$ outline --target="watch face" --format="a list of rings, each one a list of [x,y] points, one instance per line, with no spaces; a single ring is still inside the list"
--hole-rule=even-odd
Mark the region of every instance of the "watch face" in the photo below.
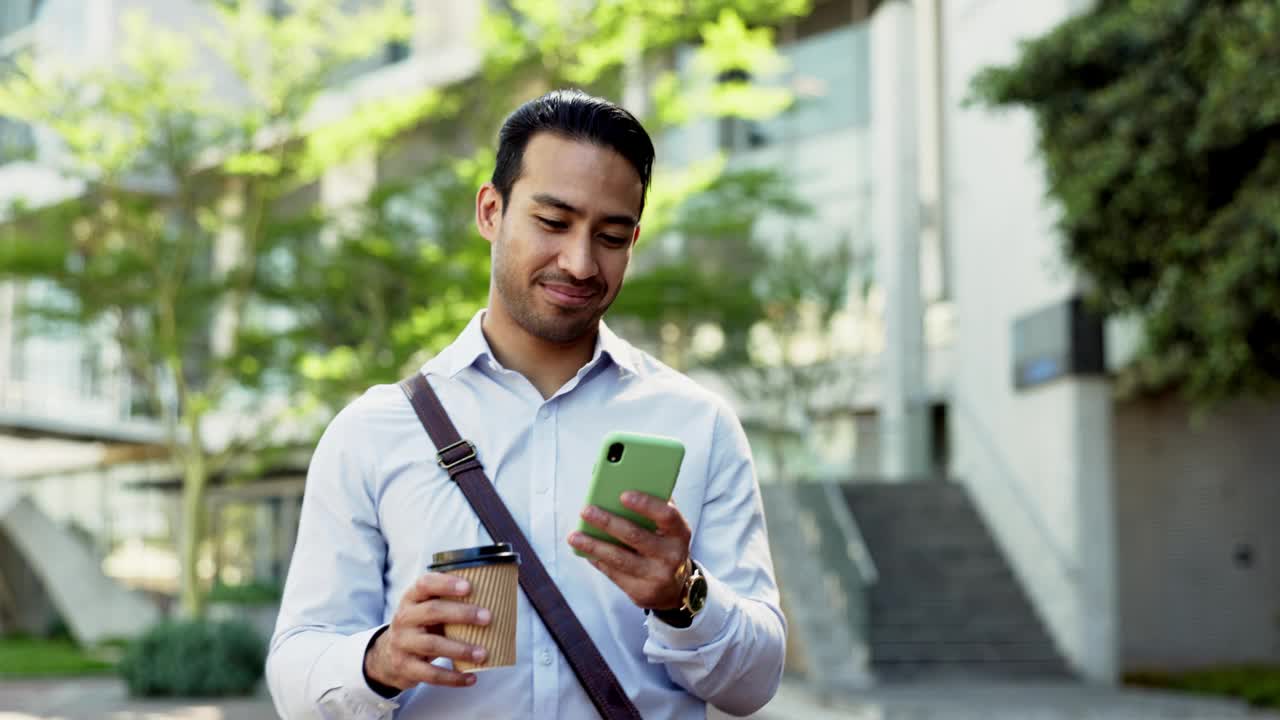
[[[689,589],[688,598],[688,605],[691,611],[695,613],[701,611],[706,602],[708,588],[708,584],[704,577],[700,576],[695,577]]]

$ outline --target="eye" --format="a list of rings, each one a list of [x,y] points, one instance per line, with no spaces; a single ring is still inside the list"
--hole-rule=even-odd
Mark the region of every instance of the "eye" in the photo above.
[[[628,240],[627,238],[610,235],[599,235],[600,239],[609,245],[617,247],[618,246],[623,246],[627,244]]]
[[[562,221],[550,219],[540,216],[536,216],[538,221],[544,226],[552,230],[564,230],[568,228],[568,224]]]

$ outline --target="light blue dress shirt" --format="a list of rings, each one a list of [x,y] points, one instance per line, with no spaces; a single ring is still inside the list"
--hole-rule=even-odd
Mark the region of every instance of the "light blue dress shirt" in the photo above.
[[[422,367],[463,437],[474,441],[481,462],[525,535],[646,720],[705,718],[707,702],[738,715],[761,708],[777,690],[784,664],[785,624],[774,579],[761,501],[746,436],[724,401],[613,334],[602,322],[593,358],[551,398],[544,400],[527,378],[498,364],[481,331],[481,310],[454,343]],[[421,684],[387,701],[372,691],[362,676],[364,652],[374,632],[389,622],[406,590],[426,569],[434,552],[491,543],[462,493],[435,462],[435,450],[399,386],[376,386],[337,415],[321,439],[311,461],[297,541],[267,664],[268,683],[278,712],[285,718],[526,718],[575,720],[596,717],[595,709],[523,592],[519,597],[516,666],[479,672],[474,687],[450,688]],[[672,498],[693,530],[691,553],[709,579],[708,603],[689,628],[675,628],[643,613],[619,588],[566,545],[566,538],[578,525],[596,455],[605,434],[614,430],[660,434],[680,439],[687,449]]]

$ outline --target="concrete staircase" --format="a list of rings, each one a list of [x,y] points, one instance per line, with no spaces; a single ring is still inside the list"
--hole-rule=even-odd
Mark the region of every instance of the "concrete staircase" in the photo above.
[[[868,615],[871,670],[877,679],[888,681],[948,677],[1000,678],[1009,677],[1067,678],[1071,673],[960,483],[930,481],[895,484],[877,483],[844,485],[843,492],[879,572],[879,581],[870,588]]]
[[[158,609],[143,596],[123,587],[103,573],[100,559],[72,533],[48,517],[11,482],[0,479],[0,533],[5,537],[3,566],[25,565],[21,571],[0,577],[3,599],[0,604],[8,608],[7,615],[15,618],[30,614],[24,605],[51,603],[65,621],[73,637],[82,644],[91,645],[110,639],[136,637],[161,618]],[[13,584],[10,577],[20,577],[22,585]]]

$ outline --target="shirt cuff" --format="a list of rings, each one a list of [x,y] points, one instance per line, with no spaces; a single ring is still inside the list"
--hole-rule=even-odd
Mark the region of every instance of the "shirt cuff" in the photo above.
[[[338,640],[322,656],[320,663],[332,662],[341,667],[340,679],[341,687],[327,689],[324,693],[330,700],[334,694],[341,695],[341,705],[355,717],[387,717],[400,706],[392,700],[381,696],[370,687],[364,674],[364,660],[367,649],[376,634],[386,625],[373,628]]]
[[[720,636],[729,619],[730,613],[734,605],[735,595],[731,589],[706,572],[706,567],[699,564],[707,583],[707,600],[703,608],[694,618],[692,623],[686,628],[678,628],[665,623],[651,613],[647,617],[647,626],[650,639],[661,646],[676,650],[692,650],[709,644]]]

